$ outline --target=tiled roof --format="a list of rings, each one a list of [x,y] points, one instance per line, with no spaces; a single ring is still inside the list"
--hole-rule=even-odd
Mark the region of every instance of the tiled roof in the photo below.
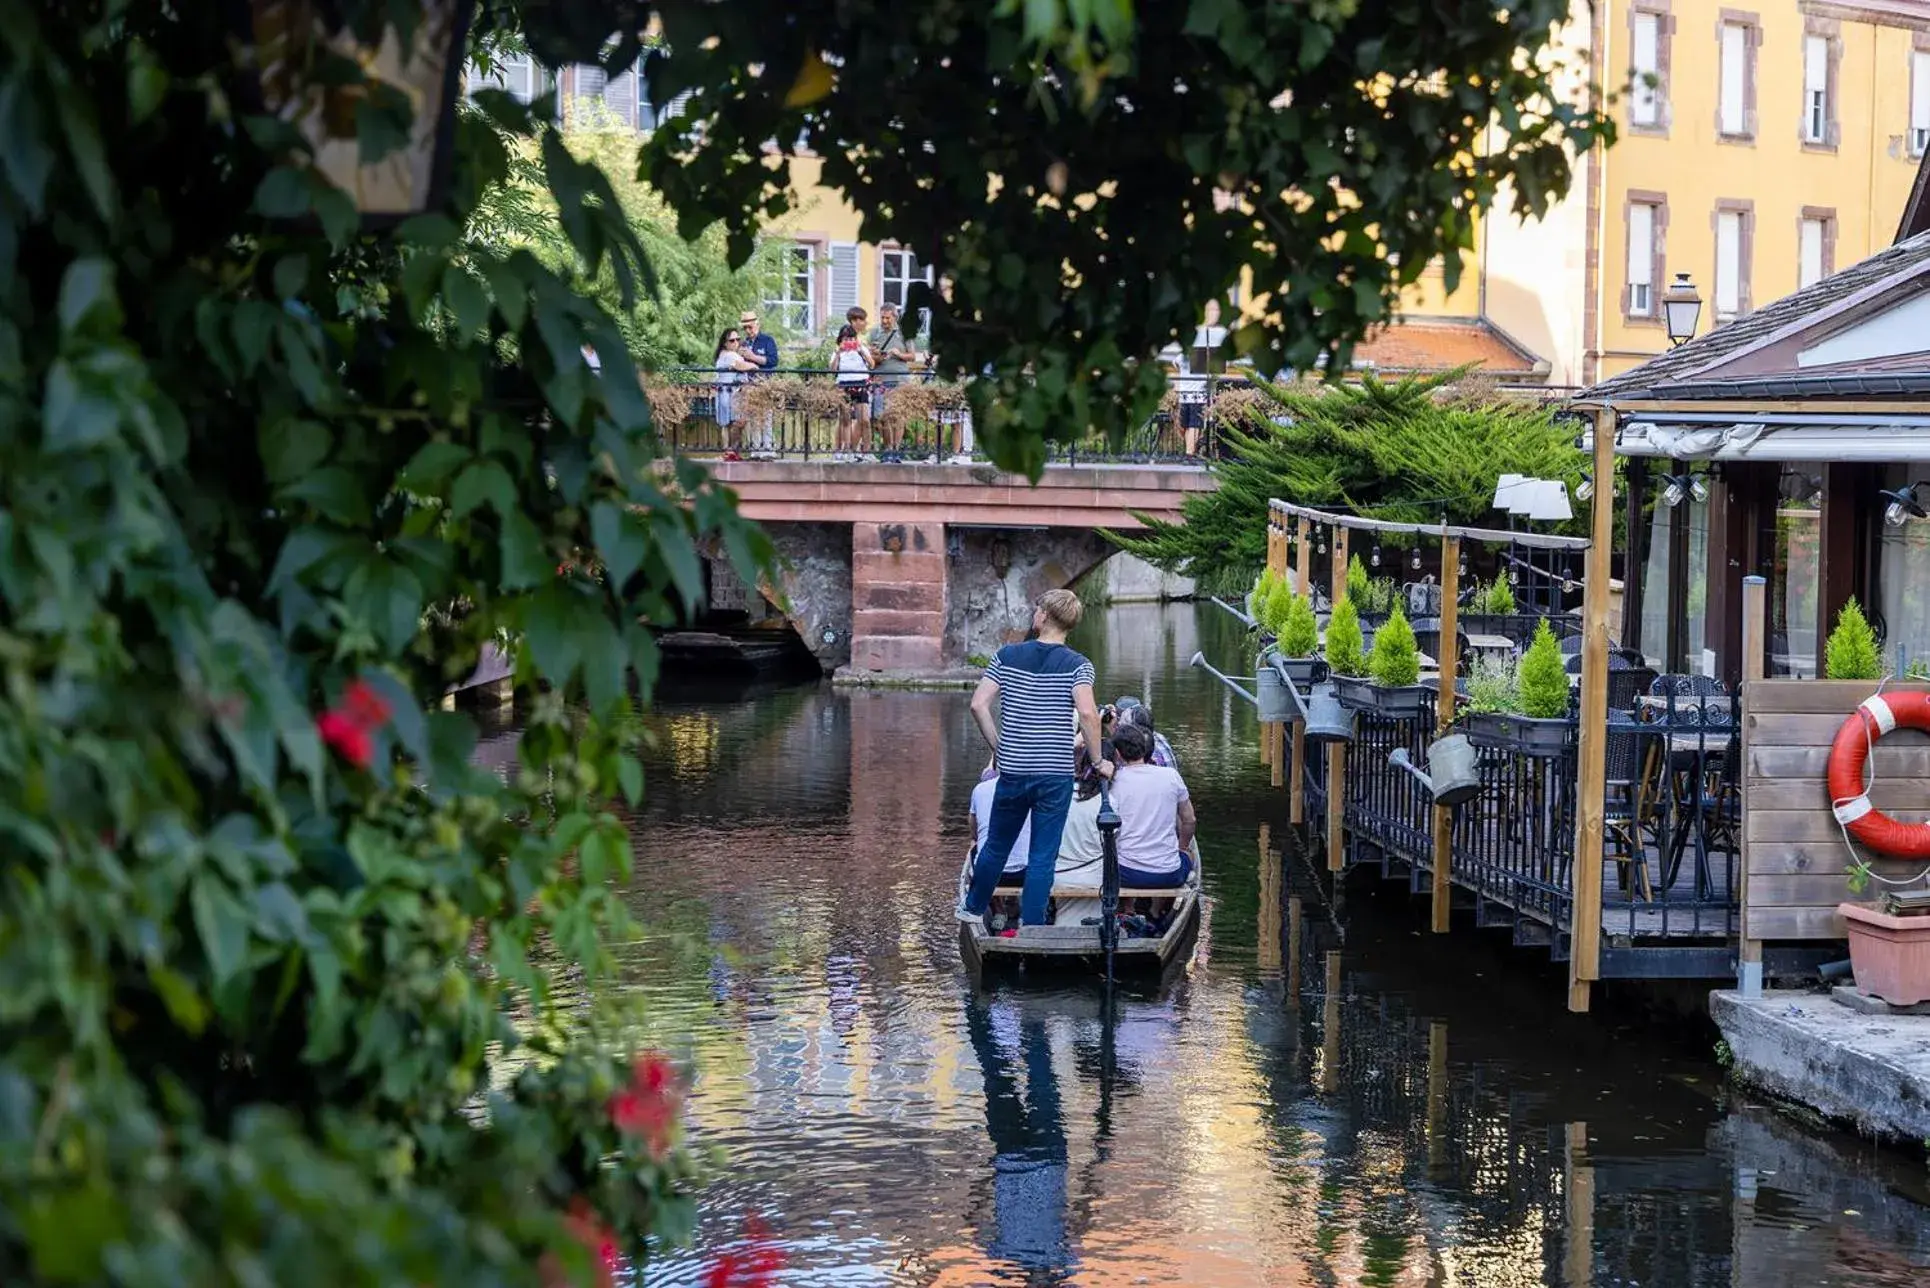
[[[1695,374],[1754,343],[1796,329],[1823,310],[1930,262],[1930,233],[1923,232],[1713,330],[1673,350],[1656,356],[1628,371],[1595,384],[1576,396],[1581,399],[1642,397],[1657,386],[1691,381]]]
[[[1537,357],[1484,319],[1416,317],[1403,319],[1369,334],[1353,351],[1353,365],[1356,369],[1403,373],[1439,372],[1475,362],[1486,375],[1541,379],[1547,370]]]

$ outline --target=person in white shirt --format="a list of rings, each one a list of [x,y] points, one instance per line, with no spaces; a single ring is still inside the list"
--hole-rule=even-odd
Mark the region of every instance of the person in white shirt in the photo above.
[[[975,861],[978,852],[986,843],[989,833],[992,801],[996,793],[998,779],[994,766],[988,762],[979,782],[973,789],[970,799],[970,818],[975,839],[972,856]],[[1021,885],[1027,867],[1030,850],[1030,817],[1021,825],[1018,837],[1004,866],[998,887],[1014,887]]]
[[[1187,787],[1177,770],[1149,763],[1154,739],[1143,726],[1121,721],[1112,735],[1116,768],[1111,789],[1111,801],[1122,822],[1117,839],[1122,887],[1153,889],[1182,887],[1192,870],[1190,850],[1198,822]]]
[[[1103,879],[1103,851],[1098,819],[1102,803],[1099,777],[1091,770],[1089,759],[1080,748],[1080,773],[1068,811],[1055,868],[1055,882],[1097,888]],[[1059,925],[1078,925],[1101,914],[1100,899],[1061,899],[1057,901],[1055,919]],[[1110,752],[1102,749],[1102,758],[1109,758]]]

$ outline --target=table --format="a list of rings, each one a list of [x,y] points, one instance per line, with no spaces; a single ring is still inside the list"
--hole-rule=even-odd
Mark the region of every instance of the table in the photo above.
[[[1505,635],[1469,633],[1465,638],[1471,653],[1511,656],[1515,650],[1514,641]]]

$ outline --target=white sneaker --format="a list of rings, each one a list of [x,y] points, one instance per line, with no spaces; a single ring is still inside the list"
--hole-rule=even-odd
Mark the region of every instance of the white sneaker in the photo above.
[[[974,463],[975,459],[970,453],[959,453],[946,458],[944,463],[950,465],[968,465]]]
[[[961,924],[983,926],[985,918],[983,914],[973,914],[961,905],[955,908],[955,918]]]

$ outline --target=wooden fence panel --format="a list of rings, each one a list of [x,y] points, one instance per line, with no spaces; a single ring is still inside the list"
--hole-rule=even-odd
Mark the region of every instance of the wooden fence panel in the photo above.
[[[1847,878],[1854,855],[1834,817],[1824,777],[1831,743],[1856,706],[1877,689],[1871,681],[1750,680],[1743,692],[1742,856],[1741,929],[1746,954],[1764,941],[1843,938],[1845,932],[1835,910],[1837,903],[1869,896],[1850,891]],[[1900,729],[1877,743],[1869,760],[1875,777],[1869,792],[1874,807],[1902,821],[1930,821],[1930,734]],[[1858,848],[1856,854],[1870,861],[1873,870],[1888,879],[1903,879],[1924,870],[1921,863],[1878,858]],[[1885,692],[1926,688],[1922,684],[1892,682]]]

